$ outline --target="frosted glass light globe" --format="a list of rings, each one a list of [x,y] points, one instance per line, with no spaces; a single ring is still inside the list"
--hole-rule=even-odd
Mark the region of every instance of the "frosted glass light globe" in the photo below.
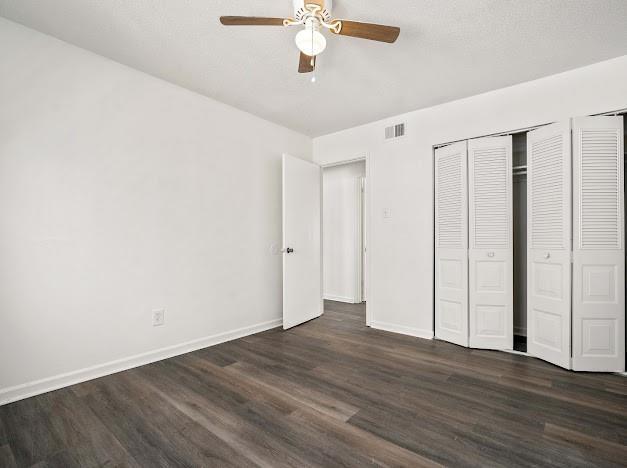
[[[323,52],[326,47],[326,39],[323,34],[318,31],[313,31],[310,29],[306,29],[296,33],[295,42],[300,51],[309,56],[315,56]]]

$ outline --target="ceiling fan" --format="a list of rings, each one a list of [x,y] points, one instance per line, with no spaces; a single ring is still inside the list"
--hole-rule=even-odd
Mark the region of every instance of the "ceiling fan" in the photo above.
[[[313,72],[316,64],[316,57],[326,49],[326,39],[321,30],[327,29],[334,34],[390,43],[394,43],[400,34],[400,28],[391,26],[335,19],[331,18],[332,0],[293,0],[294,10],[294,18],[249,17],[241,16],[221,16],[220,21],[223,25],[232,26],[245,26],[249,25],[264,26],[304,26],[304,28],[296,34],[295,41],[300,53],[298,72],[303,73]]]

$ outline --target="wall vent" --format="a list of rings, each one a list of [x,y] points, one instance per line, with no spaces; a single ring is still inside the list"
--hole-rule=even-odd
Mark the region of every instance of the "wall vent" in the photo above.
[[[398,138],[405,136],[405,123],[402,123],[394,125],[385,128],[385,140],[390,140]]]

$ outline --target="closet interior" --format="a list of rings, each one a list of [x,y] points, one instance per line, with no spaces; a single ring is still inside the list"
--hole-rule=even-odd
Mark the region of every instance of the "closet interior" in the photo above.
[[[625,371],[625,295],[625,196],[624,174],[627,121],[620,115],[575,118],[512,134],[475,138],[434,148],[435,249],[434,262],[435,286],[434,303],[434,337],[465,347],[523,352],[567,369],[582,371]]]
[[[527,132],[520,132],[512,135],[512,184],[513,206],[513,340],[513,349],[520,352],[527,352],[527,228]]]

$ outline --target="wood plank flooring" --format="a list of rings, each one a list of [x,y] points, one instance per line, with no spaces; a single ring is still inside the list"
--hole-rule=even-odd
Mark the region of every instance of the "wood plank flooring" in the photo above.
[[[535,359],[498,352],[470,350],[442,342],[418,339],[365,328],[364,306],[327,302],[324,316],[286,332],[277,329],[63,389],[0,407],[0,467],[158,466],[439,466],[625,466],[627,459],[627,379],[616,375],[571,373]]]

